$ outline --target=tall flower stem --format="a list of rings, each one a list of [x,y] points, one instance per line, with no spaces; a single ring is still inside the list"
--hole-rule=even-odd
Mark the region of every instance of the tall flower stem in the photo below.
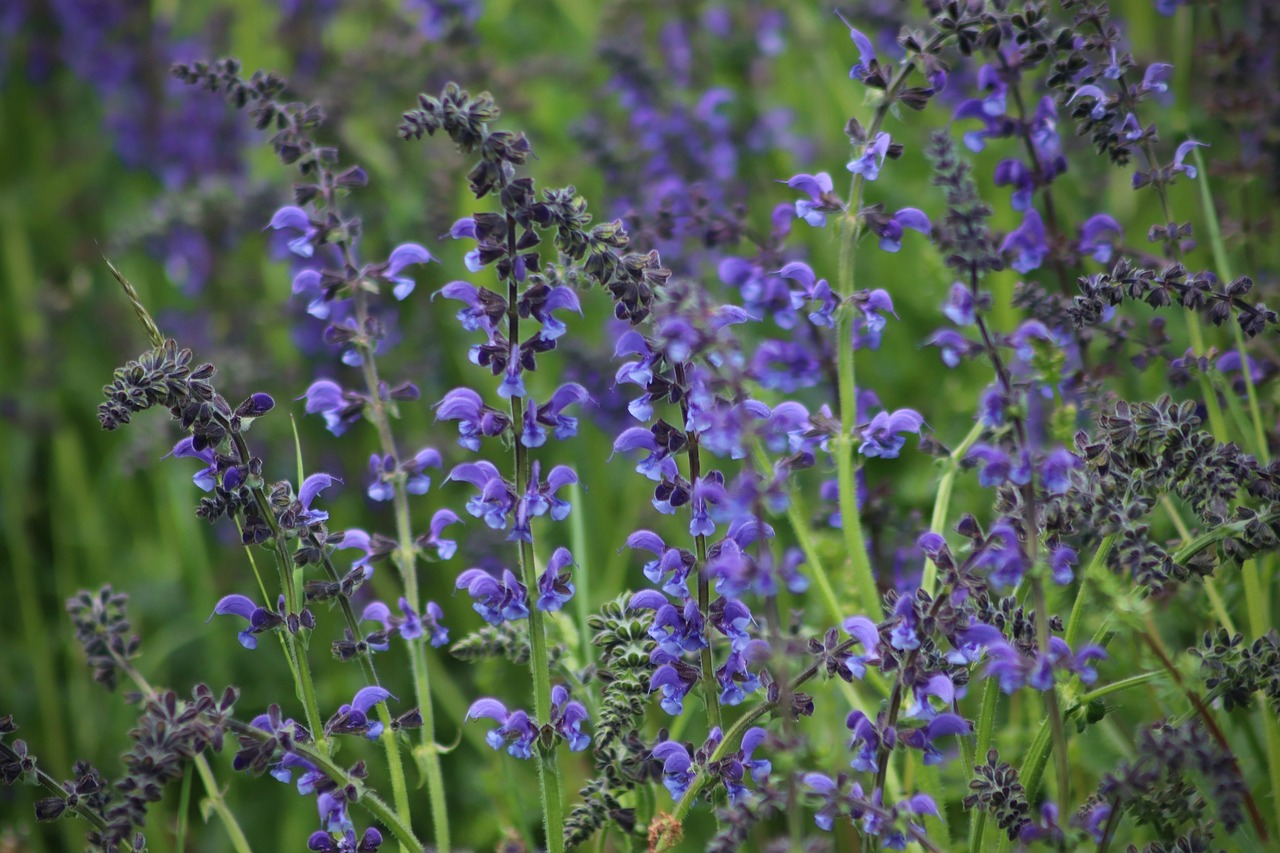
[[[870,564],[857,505],[852,435],[857,419],[855,350],[853,339],[853,307],[849,301],[854,292],[856,276],[855,251],[862,229],[861,211],[864,182],[862,174],[855,174],[852,180],[845,215],[841,217],[838,238],[840,246],[837,286],[841,305],[837,311],[836,353],[840,415],[840,435],[833,437],[842,528],[855,586],[859,591],[861,608],[876,622],[883,620],[883,611],[873,571]],[[897,95],[916,66],[909,57],[898,69],[889,83],[866,131],[866,139],[875,140]],[[937,34],[924,49],[930,50],[946,37]]]
[[[537,763],[547,849],[551,853],[561,853],[564,849],[563,826],[562,781],[554,746],[540,752]],[[544,612],[535,605],[530,606],[528,619],[535,716],[538,726],[549,725],[551,720],[551,697],[550,668]],[[513,443],[514,489],[518,500],[522,499],[528,487],[531,474],[531,462],[527,449],[520,440],[519,431],[524,415],[523,399],[513,394],[510,399],[511,422],[515,431]],[[516,254],[516,220],[509,212],[506,216],[508,257],[512,260],[507,296],[508,340],[514,345],[519,344],[520,320],[518,310],[519,290],[514,261]],[[536,595],[538,580],[530,532],[530,541],[520,540],[518,549],[520,576],[531,597]]]
[[[291,568],[293,564],[285,539],[264,488],[260,484],[251,490],[260,514],[270,528],[281,589],[285,599],[287,612],[296,614],[300,610],[297,593]],[[282,631],[287,661],[295,678],[298,696],[303,705],[310,731],[323,744],[323,728],[305,650],[299,651],[296,635],[286,630]],[[121,287],[145,330],[152,345],[158,348],[164,346],[165,338],[132,283],[108,260],[104,258],[110,271]],[[232,429],[229,421],[217,414],[218,420],[232,438],[239,459],[246,462],[252,457],[241,433]]]
[[[415,695],[423,723],[420,732],[420,743],[414,753],[426,778],[436,846],[443,853],[450,849],[449,819],[438,747],[435,740],[435,722],[424,636],[408,641]],[[417,548],[413,540],[412,524],[405,478],[399,472],[392,482],[397,547],[392,557],[399,573],[406,598],[416,613],[424,612],[417,577]],[[370,403],[366,412],[376,430],[382,455],[399,460],[386,404],[381,395],[373,342],[363,341],[361,348],[363,374]],[[396,808],[402,819],[408,821],[411,811],[396,734],[387,724],[382,738],[388,760]],[[354,286],[354,303],[358,328],[365,329],[368,317],[368,294],[357,281]],[[354,269],[348,244],[343,243],[341,249],[348,269]],[[384,703],[379,703],[379,714],[390,718]]]
[[[710,595],[709,580],[705,573],[707,557],[706,537],[699,533],[695,538],[696,555],[698,562],[697,584],[698,608],[703,620],[705,645],[700,651],[701,684],[703,690],[709,728],[713,729],[722,727],[722,716],[719,703],[718,688],[714,671],[714,660],[710,644],[709,612],[710,606]],[[702,475],[699,436],[696,431],[689,431],[688,439],[689,478],[692,486],[696,486]],[[687,375],[684,364],[676,364],[675,371],[677,382],[687,387]],[[688,424],[687,394],[682,396],[681,407],[683,419]]]

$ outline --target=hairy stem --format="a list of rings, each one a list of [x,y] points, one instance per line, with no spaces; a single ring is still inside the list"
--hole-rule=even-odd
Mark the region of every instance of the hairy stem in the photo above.
[[[549,725],[551,720],[551,696],[550,669],[544,612],[536,606],[538,579],[532,542],[521,539],[518,546],[520,576],[530,595],[529,615],[530,667],[533,683],[535,719],[539,726]],[[562,853],[564,846],[561,778],[555,745],[540,753],[537,762],[546,842],[549,853]],[[531,460],[519,436],[524,413],[523,399],[513,394],[510,399],[511,420],[514,437],[513,443],[514,487],[517,501],[522,500],[530,482]],[[518,347],[520,331],[520,319],[518,311],[519,289],[515,270],[516,244],[516,220],[509,212],[506,216],[508,257],[511,262],[507,295],[508,342]]]

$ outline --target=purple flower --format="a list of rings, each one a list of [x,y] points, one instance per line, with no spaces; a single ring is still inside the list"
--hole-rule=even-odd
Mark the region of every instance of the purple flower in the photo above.
[[[560,546],[553,554],[539,578],[539,595],[535,605],[542,611],[553,611],[561,609],[572,597],[575,591],[569,568],[573,563],[573,558],[569,550]]]
[[[855,769],[863,772],[876,773],[879,768],[877,754],[881,740],[879,730],[863,712],[854,709],[847,717],[846,726],[853,734],[848,746],[856,751],[850,765]]]
[[[988,93],[981,99],[982,111],[986,116],[995,118],[1005,115],[1007,108],[1007,85],[1002,78],[1000,72],[994,65],[984,64],[979,69],[977,77],[978,87]]]
[[[357,842],[354,829],[346,829],[336,840],[332,833],[326,830],[318,830],[309,837],[307,844],[308,849],[317,853],[376,853],[383,841],[381,833],[373,827],[368,827]]]
[[[626,430],[618,436],[613,445],[613,453],[641,450],[649,451],[648,455],[637,464],[635,470],[649,479],[656,482],[674,478],[677,473],[675,462],[669,455],[669,448],[659,445],[651,429],[640,427],[634,427]]]
[[[979,416],[984,425],[994,428],[1002,424],[1005,418],[1005,410],[1009,403],[1003,391],[993,384],[983,391],[979,400]]]
[[[1145,91],[1151,91],[1162,93],[1168,91],[1168,83],[1172,78],[1173,66],[1166,63],[1152,63],[1146,70],[1141,81],[1140,88]]]
[[[1118,132],[1127,141],[1133,142],[1141,139],[1145,132],[1146,132],[1137,118],[1132,112],[1128,112],[1122,122]]]
[[[370,483],[366,491],[369,498],[375,501],[389,501],[394,498],[395,490],[392,479],[395,471],[395,458],[389,455],[385,457],[376,453],[370,456],[369,463],[369,479]]]
[[[940,764],[944,757],[934,744],[938,738],[952,735],[961,736],[968,735],[971,731],[970,723],[958,715],[950,713],[942,713],[933,718],[924,726],[901,734],[900,739],[906,746],[924,751],[923,759],[926,766]]]
[[[1070,487],[1069,471],[1080,468],[1082,464],[1081,460],[1065,448],[1059,447],[1051,451],[1047,455],[1041,465],[1042,484],[1047,491],[1054,494],[1061,494],[1067,492]]]
[[[948,298],[942,309],[945,316],[959,326],[973,325],[976,320],[975,299],[969,288],[958,280],[951,285]]]
[[[498,625],[505,621],[513,621],[529,617],[526,601],[527,591],[510,570],[503,569],[501,582],[483,569],[471,567],[460,574],[455,583],[455,589],[465,589],[473,599],[473,608],[483,619],[491,624]]]
[[[990,581],[1000,587],[1009,588],[1018,584],[1029,567],[1022,549],[1016,528],[1003,519],[993,525],[985,542],[976,555],[973,564],[974,568],[991,568]]]
[[[980,465],[979,482],[983,488],[994,488],[1009,480],[1013,467],[1012,462],[1007,453],[1000,448],[981,443],[974,445],[964,459]],[[1019,485],[1024,484],[1028,481],[1024,478]]]
[[[590,742],[591,736],[582,731],[582,725],[589,718],[586,709],[580,702],[570,699],[569,690],[562,685],[558,684],[552,687],[551,694],[550,724],[559,735],[564,738],[570,750],[574,752],[585,750]]]
[[[474,517],[483,519],[490,528],[498,530],[505,529],[507,525],[507,517],[516,502],[510,487],[492,463],[484,460],[474,463],[464,463],[454,467],[446,479],[467,482],[477,489],[478,493],[470,498],[466,505],[466,511]]]
[[[820,172],[815,175],[804,173],[797,174],[785,182],[790,188],[799,190],[808,195],[808,199],[797,200],[794,207],[796,217],[805,220],[811,227],[824,227],[827,222],[827,213],[840,210],[841,206],[833,194],[833,184],[831,176],[825,172]]]
[[[939,712],[951,709],[956,698],[955,684],[950,677],[942,673],[937,673],[926,678],[919,678],[912,686],[912,702],[902,714],[907,718],[933,719]],[[936,710],[930,701],[930,697],[937,698],[941,707]]]
[[[431,478],[423,472],[426,467],[443,468],[442,457],[438,451],[432,448],[423,448],[412,459],[405,462],[400,466],[406,477],[405,489],[409,494],[420,495],[425,494],[430,488]]]
[[[498,728],[490,730],[486,735],[486,742],[495,750],[502,749],[505,744],[508,753],[514,757],[524,759],[532,759],[532,747],[538,737],[538,730],[536,725],[523,710],[508,711],[502,703],[494,698],[478,698],[470,707],[466,715],[467,721],[482,718],[492,719],[500,724]]]
[[[620,366],[615,375],[615,382],[621,384],[636,384],[647,391],[643,395],[631,401],[628,405],[628,411],[637,421],[646,422],[653,418],[652,398],[647,389],[653,378],[652,366],[658,357],[652,350],[647,340],[637,332],[629,329],[619,337],[615,347],[614,356],[618,358],[635,355],[641,356],[640,360],[627,362]]]
[[[206,447],[200,450],[195,450],[193,437],[187,436],[176,443],[172,450],[165,458],[172,456],[176,458],[197,458],[207,465],[193,476],[193,483],[203,491],[210,492],[217,484],[216,476],[218,471],[215,459],[216,454],[212,447]]]
[[[643,568],[644,575],[652,583],[661,584],[664,591],[669,595],[681,598],[688,598],[687,577],[695,562],[691,554],[680,549],[668,547],[661,537],[651,531],[642,529],[634,532],[626,539],[625,548],[647,550],[657,555],[657,559],[647,562]]]
[[[236,615],[249,622],[249,627],[238,633],[238,640],[243,647],[251,650],[257,647],[256,635],[278,627],[284,623],[283,617],[278,613],[257,605],[250,599],[240,594],[233,594],[224,597],[218,601],[208,621],[215,615]]]
[[[842,624],[843,629],[863,646],[864,653],[860,655],[850,655],[845,662],[854,678],[861,680],[865,675],[867,663],[878,663],[881,659],[879,652],[879,634],[877,624],[863,615],[846,618]]]
[[[403,617],[392,616],[387,605],[377,600],[366,606],[361,615],[361,620],[377,621],[382,624],[384,636],[396,631],[406,641],[419,638],[427,632],[430,636],[430,642],[433,647],[439,647],[448,642],[448,629],[440,624],[444,612],[435,602],[427,602],[425,617],[420,617],[403,596],[398,599],[398,605]],[[386,651],[390,646],[383,640],[377,642],[370,640],[370,647],[378,651]]]
[[[276,230],[288,229],[302,232],[301,236],[289,240],[288,247],[293,253],[305,258],[313,257],[316,239],[321,236],[321,231],[310,219],[304,210],[296,206],[285,206],[276,211],[267,227]]]
[[[1072,568],[1078,558],[1075,550],[1065,545],[1059,545],[1050,552],[1049,564],[1054,582],[1064,586],[1070,583],[1073,577]]]
[[[459,435],[458,444],[474,452],[480,450],[480,438],[500,435],[510,426],[510,417],[500,411],[484,404],[476,392],[468,388],[456,388],[445,395],[435,407],[437,420],[457,420]]]
[[[581,315],[582,311],[577,295],[573,289],[564,286],[550,287],[539,285],[528,289],[521,298],[518,307],[520,317],[532,317],[543,325],[538,337],[545,342],[554,341],[564,334],[567,328],[563,322],[554,316],[552,312],[559,310],[570,310]]]
[[[654,590],[643,590],[632,595],[628,603],[628,609],[651,609],[655,611],[654,621],[648,631],[649,636],[658,644],[660,650],[673,657],[679,657],[686,652],[696,652],[708,645],[703,633],[704,623],[695,598],[686,599],[680,610],[669,603],[663,594]]]
[[[984,150],[987,138],[1007,136],[1013,132],[1009,126],[1009,122],[1002,117],[994,117],[987,112],[987,101],[980,99],[970,99],[961,103],[953,113],[952,121],[975,119],[982,121],[984,126],[981,130],[968,131],[963,134],[963,141],[966,147],[976,153]]]
[[[892,142],[888,133],[878,132],[874,140],[864,146],[863,154],[847,163],[847,170],[854,174],[860,175],[867,181],[876,181]]]
[[[507,311],[506,299],[496,292],[483,288],[478,288],[464,281],[454,281],[444,286],[434,295],[442,295],[446,298],[463,302],[465,307],[459,310],[456,317],[465,331],[484,331],[492,335],[498,330],[500,322],[505,318]]]
[[[1184,163],[1185,158],[1197,147],[1208,147],[1207,143],[1203,143],[1192,139],[1188,139],[1177,147],[1173,164],[1171,168],[1171,172],[1184,172],[1188,178],[1194,180],[1198,173],[1194,165]]]
[[[940,357],[944,364],[950,368],[954,368],[959,365],[960,361],[976,349],[976,345],[954,329],[939,329],[925,343],[931,346],[937,346],[940,351]]]
[[[498,395],[504,399],[517,398],[524,398],[527,394],[522,375],[523,366],[520,354],[520,348],[518,344],[512,343],[511,348],[503,378],[498,388]]]
[[[350,703],[341,705],[336,713],[325,725],[325,734],[363,734],[371,740],[376,740],[384,730],[383,722],[377,722],[369,720],[369,711],[376,705],[394,697],[384,688],[377,686],[367,686],[357,692]]]
[[[994,183],[998,186],[1013,186],[1014,190],[1011,199],[1011,205],[1014,210],[1025,211],[1031,208],[1033,194],[1036,184],[1034,175],[1021,160],[1013,158],[1000,161],[996,167],[994,175]]]
[[[417,243],[406,243],[395,248],[386,262],[365,268],[364,274],[372,279],[391,284],[395,298],[401,301],[408,297],[415,288],[414,279],[400,275],[404,267],[415,264],[424,264],[435,260],[427,250]]]
[[[325,421],[326,429],[336,436],[342,435],[350,424],[354,423],[361,418],[364,407],[364,400],[357,395],[345,391],[336,383],[329,380],[318,380],[309,386],[301,399],[306,399],[305,410],[307,414],[321,413]]]
[[[1114,218],[1101,212],[1089,218],[1082,226],[1078,248],[1081,253],[1089,255],[1096,261],[1103,264],[1109,263],[1114,253],[1114,245],[1110,239],[1104,239],[1104,235],[1114,234],[1117,240],[1122,239],[1123,233],[1121,226]]]
[[[559,440],[566,440],[577,435],[578,422],[577,418],[561,414],[568,405],[581,405],[591,399],[584,387],[576,383],[567,383],[559,388],[544,405],[539,406],[534,400],[530,399],[524,412],[523,425],[520,440],[523,445],[530,448],[542,446],[546,440],[546,427],[553,428],[555,437]]]
[[[460,518],[450,509],[440,509],[434,514],[430,523],[428,533],[421,535],[415,539],[415,544],[420,548],[434,547],[436,551],[436,557],[440,560],[446,560],[452,557],[458,548],[455,540],[443,539],[440,535],[447,526],[460,522]]]
[[[684,663],[677,657],[668,655],[665,662],[654,671],[649,684],[649,691],[661,690],[660,706],[670,715],[677,716],[683,712],[683,699],[699,681],[699,673],[696,668]]]
[[[324,511],[311,509],[311,503],[320,492],[332,485],[341,481],[336,478],[324,473],[317,473],[309,476],[303,481],[298,491],[297,498],[302,510],[298,517],[300,523],[306,525],[314,524],[326,521],[329,517],[329,513]]]
[[[920,647],[921,641],[918,629],[920,619],[915,609],[914,596],[901,596],[896,603],[892,615],[895,620],[894,626],[891,630],[889,636],[889,642],[892,647],[902,652],[912,651]]]
[[[1104,90],[1093,84],[1079,86],[1067,102],[1069,104],[1079,97],[1088,97],[1094,100],[1090,113],[1092,119],[1096,121],[1102,120],[1106,114],[1108,96]]]
[[[882,289],[863,291],[854,296],[853,300],[862,313],[866,324],[866,329],[872,333],[878,333],[883,329],[887,322],[881,311],[897,317],[892,301],[888,293]]]
[[[530,522],[532,518],[548,515],[555,521],[563,521],[571,511],[571,505],[556,495],[560,488],[578,482],[577,475],[572,469],[562,465],[553,468],[544,484],[540,478],[540,462],[535,460],[532,464],[530,480],[525,493],[516,504],[515,523],[508,537],[509,541],[532,541]]]
[[[1019,272],[1025,274],[1039,268],[1048,252],[1048,246],[1043,221],[1035,208],[1029,208],[1025,213],[1023,223],[1016,229],[1007,235],[1000,248],[1001,253],[1010,253],[1014,255],[1011,265]]]
[[[924,421],[919,413],[911,409],[900,409],[891,413],[881,412],[874,417],[869,424],[857,430],[862,440],[858,450],[866,457],[896,458],[905,443],[905,432],[919,433]]]
[[[851,67],[849,74],[850,79],[865,80],[877,64],[877,58],[870,39],[860,31],[853,27],[837,9],[836,13],[849,29],[851,38],[859,52],[859,61]]]
[[[922,211],[914,208],[902,208],[887,219],[880,218],[869,221],[870,226],[879,237],[879,247],[883,250],[895,253],[901,249],[901,242],[905,229],[914,230],[928,237],[931,233],[930,221]]]
[[[675,741],[664,741],[655,745],[651,753],[652,758],[663,762],[663,783],[677,802],[681,799],[696,775],[692,760],[685,746]]]

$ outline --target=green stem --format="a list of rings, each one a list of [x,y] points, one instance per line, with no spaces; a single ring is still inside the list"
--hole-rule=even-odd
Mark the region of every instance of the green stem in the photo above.
[[[847,217],[842,220],[840,261],[838,282],[841,305],[838,310],[837,343],[838,392],[840,412],[840,434],[831,440],[836,459],[840,511],[846,552],[852,568],[854,588],[858,591],[860,608],[874,621],[879,622],[884,618],[878,589],[869,559],[856,500],[852,436],[857,420],[855,351],[853,344],[853,307],[848,301],[853,292],[855,276],[853,256],[861,221]],[[855,193],[860,196],[861,183],[859,175],[854,181]],[[854,203],[861,205],[858,197]]]
[[[937,493],[931,517],[930,530],[941,535],[947,522],[950,501],[961,462],[968,451],[981,435],[984,426],[979,420],[971,429],[958,447],[954,448],[944,464],[945,469],[939,481]],[[929,596],[933,594],[936,581],[936,566],[927,558],[924,563],[921,587]]]
[[[704,623],[705,643],[700,652],[701,683],[706,707],[709,729],[722,728],[722,718],[711,646],[710,618],[710,592],[709,579],[706,574],[707,553],[706,538],[700,534],[695,537],[695,546],[698,563],[698,606]],[[689,460],[690,482],[696,485],[701,477],[700,452],[697,432],[689,432]],[[684,370],[677,368],[678,381],[684,383]]]
[[[1229,281],[1233,278],[1208,180],[1208,174],[1201,152],[1196,148],[1193,155],[1199,174],[1198,186],[1215,264],[1222,279]],[[1254,447],[1250,449],[1264,463],[1271,459],[1261,415],[1257,392],[1248,365],[1242,330],[1239,323],[1229,323],[1233,331],[1234,342],[1241,358],[1241,370],[1245,385],[1254,434]]]
[[[578,510],[570,513],[568,517],[571,549],[576,558],[585,569],[577,573],[576,580],[577,589],[574,598],[578,627],[581,664],[584,668],[594,657],[591,633],[587,628],[591,610],[590,578],[596,568],[588,557],[589,551],[588,541],[585,528],[583,492],[581,486],[577,481],[569,485],[569,503]]]
[[[1102,572],[1106,571],[1106,559],[1116,540],[1116,534],[1110,534],[1103,539],[1096,550],[1092,559],[1082,574],[1077,593],[1064,635],[1064,640],[1070,648],[1074,648],[1082,626],[1082,619],[1087,598],[1086,592],[1089,584]]]
[[[855,352],[853,342],[853,306],[850,301],[854,292],[856,275],[855,250],[862,228],[861,210],[864,181],[862,174],[855,174],[852,179],[845,215],[840,218],[840,255],[837,283],[838,294],[841,303],[837,310],[836,351],[840,416],[840,435],[833,438],[832,443],[836,463],[840,510],[846,550],[852,569],[854,586],[859,592],[861,606],[865,613],[877,623],[884,618],[878,589],[869,559],[856,500],[852,435],[857,419]],[[908,59],[898,69],[889,83],[866,131],[866,140],[875,140],[897,95],[914,68],[914,60]]]
[[[979,714],[973,763],[975,765],[985,760],[992,741],[996,711],[1000,693],[997,679],[986,678]],[[972,851],[978,851],[984,834],[986,811],[978,810],[970,825],[968,849]]]
[[[1078,706],[1082,706],[1101,698],[1151,681],[1163,674],[1161,670],[1154,670],[1125,678],[1086,693],[1079,697]]]
[[[420,743],[413,753],[425,775],[436,846],[443,853],[450,849],[449,819],[435,734],[434,710],[423,636],[408,642],[415,697],[423,723],[420,732]],[[393,555],[407,600],[416,613],[424,612],[418,586],[416,563],[417,547],[414,542],[405,473],[397,469],[392,484],[397,547]],[[375,428],[383,456],[400,463],[386,403],[382,398],[375,356],[376,342],[361,339],[362,367],[369,403],[367,413]],[[412,814],[397,736],[387,725],[382,738],[387,758],[396,810],[403,820],[409,821]],[[355,309],[358,327],[364,330],[368,316],[368,293],[360,280],[353,284]],[[349,247],[345,243],[341,246],[344,258],[352,269]],[[379,706],[385,726],[391,717],[383,704]],[[403,849],[401,853],[414,853]]]
[[[533,681],[535,720],[539,726],[549,725],[551,716],[551,701],[550,666],[547,645],[544,613],[536,605],[529,607],[530,668]],[[546,755],[540,755],[537,763],[542,805],[544,829],[549,853],[561,853],[564,849],[560,773],[553,746]],[[522,581],[533,597],[538,589],[537,571],[532,551],[532,543],[521,541],[519,545],[519,560]],[[515,490],[517,495],[523,495],[527,486],[527,460],[524,446],[517,439],[513,442],[516,469]],[[520,398],[513,396],[511,400],[512,423],[518,425],[523,422],[523,406]],[[514,314],[515,299],[510,302]]]
[[[1058,700],[1058,688],[1055,682],[1044,695],[1054,743],[1058,782],[1058,802],[1065,804],[1070,802],[1070,779],[1067,750],[1066,734],[1063,717]],[[1047,655],[1049,632],[1048,622],[1049,616],[1043,585],[1039,576],[1033,574],[1030,579],[1037,616],[1037,632],[1040,638],[1041,653]]]
[[[252,853],[250,844],[234,815],[227,806],[206,758],[203,754],[197,754],[193,760],[206,792],[207,797],[214,811],[222,822],[229,836],[233,849],[240,853]]]
[[[554,740],[539,756],[537,763],[545,835],[548,853],[561,853],[564,849],[562,783]],[[530,667],[533,683],[535,721],[541,727],[551,723],[551,696],[550,669],[544,613],[530,601],[528,621],[531,656]],[[531,460],[519,437],[524,411],[522,397],[511,395],[510,408],[513,437],[514,490],[518,500],[523,499],[529,483],[531,472]],[[520,341],[519,291],[513,265],[507,279],[507,338],[514,343]],[[521,539],[518,549],[520,574],[531,598],[537,597],[538,581],[532,542]],[[517,252],[516,248],[517,224],[513,215],[507,212],[507,256],[514,262]]]

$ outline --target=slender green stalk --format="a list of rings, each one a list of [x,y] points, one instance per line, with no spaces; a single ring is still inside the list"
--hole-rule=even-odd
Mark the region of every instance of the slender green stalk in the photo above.
[[[972,428],[943,464],[945,469],[939,481],[937,494],[931,516],[930,531],[942,534],[947,522],[951,497],[961,461],[982,433],[984,426],[979,420]],[[926,593],[933,595],[936,580],[936,566],[927,558],[924,563],[921,587]]]
[[[591,610],[590,581],[594,568],[588,557],[589,549],[585,526],[583,492],[579,483],[575,482],[569,485],[569,502],[578,510],[568,515],[571,550],[584,569],[576,574],[576,594],[574,599],[578,625],[580,655],[583,667],[594,658],[590,632],[587,628]]]
[[[719,703],[718,684],[715,676],[714,663],[709,636],[700,653],[701,683],[706,707],[709,730],[722,727],[722,716]],[[697,586],[699,611],[704,621],[704,629],[709,635],[710,596],[709,579],[706,574],[707,550],[705,535],[699,534],[694,538],[698,568]],[[697,484],[701,477],[700,449],[697,432],[689,432],[689,459],[690,483]],[[681,383],[685,382],[683,369],[677,367],[677,377]],[[685,410],[687,423],[687,406],[682,406]]]
[[[1208,174],[1201,152],[1196,148],[1192,152],[1199,174],[1197,182],[1215,264],[1222,279],[1231,280],[1232,274],[1208,180]],[[1254,433],[1251,451],[1263,462],[1269,462],[1270,456],[1267,439],[1262,420],[1256,387],[1249,369],[1242,331],[1239,323],[1229,323],[1233,331],[1234,342],[1241,358],[1241,371],[1245,386]]]
[[[1099,577],[1099,572],[1106,572],[1106,559],[1116,540],[1116,534],[1105,536],[1096,550],[1092,559],[1082,574],[1075,601],[1064,634],[1064,641],[1073,649],[1082,626],[1082,617],[1085,609],[1088,585]]]
[[[194,763],[206,792],[206,798],[226,829],[233,848],[238,853],[252,853],[251,846],[237,820],[227,805],[217,784],[207,760],[204,755],[195,755]],[[179,850],[183,849],[182,845],[178,845]]]
[[[424,636],[408,641],[415,696],[423,722],[420,732],[420,744],[414,754],[425,775],[436,846],[443,853],[450,849],[449,818],[438,751],[435,741],[435,722]],[[417,547],[414,542],[405,474],[397,470],[392,482],[397,547],[392,556],[400,577],[406,599],[416,613],[424,611],[417,580]],[[374,342],[362,340],[360,344],[363,376],[369,401],[366,413],[376,430],[382,455],[398,461],[399,457],[390,422],[389,412],[380,392],[381,383],[377,369]],[[383,703],[379,708],[385,728],[382,740],[387,757],[396,811],[407,823],[412,813],[396,734],[389,725],[390,715]],[[364,329],[368,316],[368,293],[360,281],[353,285],[355,310],[359,329]],[[342,250],[349,267],[351,259],[349,247],[343,243]]]
[[[884,617],[879,593],[868,555],[856,499],[853,457],[853,433],[857,418],[855,349],[853,343],[853,306],[849,301],[854,292],[856,276],[855,251],[862,229],[861,211],[864,180],[862,174],[854,174],[844,216],[840,218],[840,256],[837,281],[838,294],[841,304],[837,310],[836,347],[840,417],[840,434],[831,440],[836,463],[840,510],[846,550],[862,608],[874,621],[880,622]],[[874,140],[879,132],[898,92],[915,67],[909,59],[901,65],[890,82],[866,132],[866,139]]]
[[[562,784],[556,749],[554,744],[543,753],[540,749],[537,761],[545,837],[549,853],[560,853],[564,850]],[[551,690],[545,619],[544,612],[531,602],[528,619],[531,658],[529,663],[533,682],[535,718],[538,725],[549,725],[551,721]],[[518,438],[524,411],[522,398],[513,394],[510,399],[511,424],[516,436],[512,442],[514,471],[513,484],[517,500],[522,499],[529,485],[532,464],[526,448]],[[518,546],[520,575],[531,597],[537,597],[538,581],[532,542],[521,539]],[[508,341],[520,341],[519,292],[513,264],[507,282]],[[516,253],[516,220],[509,212],[506,216],[508,257],[514,260]]]
[[[545,615],[536,605],[529,607],[530,668],[533,681],[535,719],[539,725],[549,725],[551,716],[551,699],[550,668],[545,625]],[[560,853],[564,850],[563,831],[563,813],[560,772],[554,748],[547,754],[538,756],[537,763],[542,805],[544,829],[549,853]],[[520,541],[519,546],[519,565],[522,581],[532,596],[536,595],[538,580],[531,542]],[[523,495],[527,487],[529,462],[525,448],[517,438],[514,442],[515,488],[516,495]],[[523,422],[523,402],[514,395],[511,399],[511,421],[517,426]],[[515,317],[515,285],[512,281],[511,316]],[[518,334],[512,333],[511,339],[518,339]]]
[[[977,728],[973,764],[977,765],[980,761],[984,761],[992,743],[997,704],[999,697],[999,687],[997,679],[987,677],[984,687]],[[979,842],[983,839],[986,815],[984,811],[978,810],[970,824],[968,847],[970,851],[980,850]]]
[[[853,292],[855,276],[854,249],[861,227],[859,219],[842,219],[840,260],[838,283],[842,303],[837,316],[837,344],[838,392],[840,412],[840,434],[831,441],[835,456],[839,495],[838,500],[846,549],[861,607],[873,621],[880,622],[884,616],[874,575],[870,563],[856,500],[852,435],[857,420],[855,351],[853,344],[853,306],[847,302]],[[849,204],[854,211],[860,206],[861,175],[854,180],[854,197]]]
[[[1055,682],[1044,694],[1053,738],[1057,769],[1058,801],[1065,804],[1070,802],[1070,779],[1065,728],[1063,717],[1058,699],[1058,689]],[[1033,574],[1030,579],[1037,616],[1037,632],[1040,638],[1040,648],[1041,654],[1047,655],[1049,634],[1048,622],[1049,612],[1046,602],[1043,584],[1039,576]]]

